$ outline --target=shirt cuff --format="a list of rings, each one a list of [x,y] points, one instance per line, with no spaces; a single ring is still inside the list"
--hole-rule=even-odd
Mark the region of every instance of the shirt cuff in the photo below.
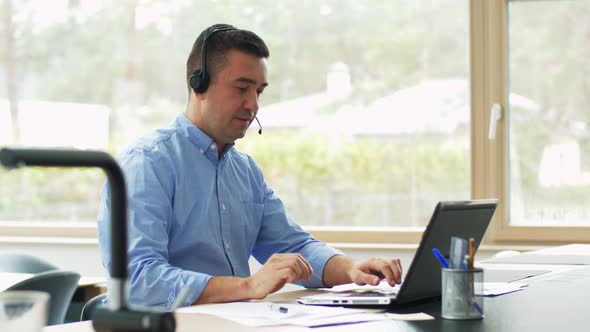
[[[324,243],[318,241],[306,246],[301,250],[300,254],[308,260],[312,267],[314,272],[309,282],[300,282],[299,284],[307,288],[315,288],[326,287],[323,283],[323,274],[324,268],[329,259],[336,255],[345,255],[341,251],[328,246]]]
[[[212,276],[207,274],[184,270],[181,274],[180,278],[182,282],[179,282],[175,290],[174,298],[170,299],[169,303],[172,305],[175,301],[178,296],[181,295],[181,292],[184,287],[189,287],[188,293],[186,295],[184,299],[180,304],[180,307],[190,306],[194,304],[201,295]]]

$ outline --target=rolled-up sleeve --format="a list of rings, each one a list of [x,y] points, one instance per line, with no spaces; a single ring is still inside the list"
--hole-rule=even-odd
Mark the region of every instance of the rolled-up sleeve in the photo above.
[[[169,308],[183,288],[188,285],[189,291],[182,305],[190,305],[199,297],[211,277],[210,275],[182,269],[169,264],[168,242],[173,212],[172,208],[175,182],[174,167],[163,158],[158,158],[140,149],[134,149],[121,159],[127,185],[129,206],[128,233],[128,260],[130,302],[137,305]],[[111,263],[110,254],[110,198],[108,181],[103,188],[101,195],[101,207],[99,215],[99,243],[104,266],[109,272]]]
[[[323,280],[323,271],[326,264],[329,259],[334,256],[344,254],[340,251],[330,247],[325,243],[316,239],[310,234],[304,230],[286,215],[284,206],[282,202],[264,182],[264,206],[262,223],[253,253],[253,255],[259,262],[263,264],[275,253],[300,253],[311,265],[314,271],[314,275],[309,282],[300,282],[296,283],[309,288],[320,287],[324,287]]]

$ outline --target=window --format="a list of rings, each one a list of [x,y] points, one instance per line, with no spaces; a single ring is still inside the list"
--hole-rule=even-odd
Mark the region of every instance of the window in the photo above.
[[[485,144],[485,159],[491,166],[487,169],[491,180],[483,191],[502,198],[500,213],[496,215],[497,222],[494,236],[497,241],[565,241],[587,241],[589,235],[590,217],[589,139],[590,135],[588,106],[590,105],[589,62],[590,48],[588,41],[590,26],[586,18],[590,11],[588,1],[493,1],[481,6],[489,23],[482,31],[484,53],[488,60],[478,59],[484,74],[477,79],[483,86],[482,111],[489,120],[489,108],[494,102],[503,105],[504,113],[499,123],[497,139]]]
[[[573,0],[569,1],[535,2],[511,2],[508,8],[509,46],[509,80],[510,90],[515,93],[510,95],[509,127],[510,211],[509,224],[518,226],[590,226],[590,144],[590,22],[586,19],[590,14],[590,2]]]
[[[270,87],[265,91],[259,116],[265,134],[259,137],[254,129],[237,144],[260,164],[269,183],[286,204],[287,210],[299,224],[315,229],[351,229],[375,234],[394,226],[415,232],[426,224],[437,200],[467,199],[472,195],[469,40],[469,1],[376,1],[331,0],[265,1],[128,1],[124,7],[117,1],[30,1],[5,1],[5,10],[12,18],[3,28],[4,39],[13,41],[0,46],[5,73],[0,80],[0,145],[64,146],[100,149],[116,154],[141,135],[172,120],[175,113],[183,112],[186,103],[185,60],[198,32],[212,24],[224,21],[256,32],[270,45]],[[71,225],[93,225],[97,213],[98,191],[105,177],[97,170],[24,169],[8,172],[0,170],[0,223],[31,221],[59,221]],[[338,239],[342,242],[363,241],[362,239]]]

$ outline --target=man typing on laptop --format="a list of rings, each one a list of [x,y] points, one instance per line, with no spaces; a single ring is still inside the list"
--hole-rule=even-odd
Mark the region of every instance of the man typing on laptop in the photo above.
[[[358,287],[349,285],[336,287],[327,293],[302,297],[297,299],[298,303],[317,305],[402,305],[441,296],[441,279],[440,264],[432,253],[432,248],[439,248],[442,252],[441,256],[449,256],[449,245],[454,236],[473,239],[471,249],[471,257],[475,253],[497,208],[497,199],[482,199],[478,200],[439,202],[436,206],[430,221],[425,230],[402,286],[392,288],[383,282],[378,288],[372,283],[366,287]]]
[[[120,159],[128,189],[129,205],[129,248],[130,302],[134,304],[169,308],[185,287],[190,286],[186,299],[181,305],[260,299],[294,281],[308,287],[322,287],[348,283],[377,285],[384,277],[391,286],[401,282],[401,267],[398,259],[373,258],[357,263],[310,235],[288,218],[283,204],[266,182],[261,171],[252,158],[236,149],[233,142],[243,137],[257,115],[259,98],[269,83],[266,59],[270,54],[263,40],[254,33],[220,23],[203,31],[194,44],[188,59],[186,77],[188,93],[187,107],[170,125],[152,132],[129,148]],[[107,183],[104,187],[98,225],[100,246],[104,267],[109,271],[110,261],[109,211],[111,202]],[[264,265],[260,270],[251,275],[248,262],[251,255]]]

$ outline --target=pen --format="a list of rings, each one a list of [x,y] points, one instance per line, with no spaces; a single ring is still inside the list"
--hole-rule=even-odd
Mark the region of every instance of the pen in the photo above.
[[[443,256],[439,251],[437,248],[432,248],[432,251],[435,256],[437,259],[441,264],[443,268],[448,268],[449,266],[447,262]]]
[[[468,265],[469,263],[470,283],[470,296],[472,300],[474,297],[474,261],[475,247],[475,243],[474,238],[469,238],[469,260]],[[483,311],[477,302],[473,300],[472,303],[475,308],[479,313],[481,315],[483,315]]]
[[[476,301],[473,301],[472,303],[475,308],[479,313],[479,314],[483,315],[483,311],[479,305]]]
[[[269,306],[269,308],[273,311],[280,313],[288,313],[289,311],[289,309],[287,307],[281,306],[277,304],[273,303],[272,302]]]
[[[469,262],[470,260],[470,258],[468,254],[466,254],[465,256],[464,254],[463,260],[461,265],[461,269],[466,270],[468,270],[471,265]]]
[[[469,269],[472,270],[474,269],[474,261],[475,247],[475,243],[474,238],[469,238]]]

